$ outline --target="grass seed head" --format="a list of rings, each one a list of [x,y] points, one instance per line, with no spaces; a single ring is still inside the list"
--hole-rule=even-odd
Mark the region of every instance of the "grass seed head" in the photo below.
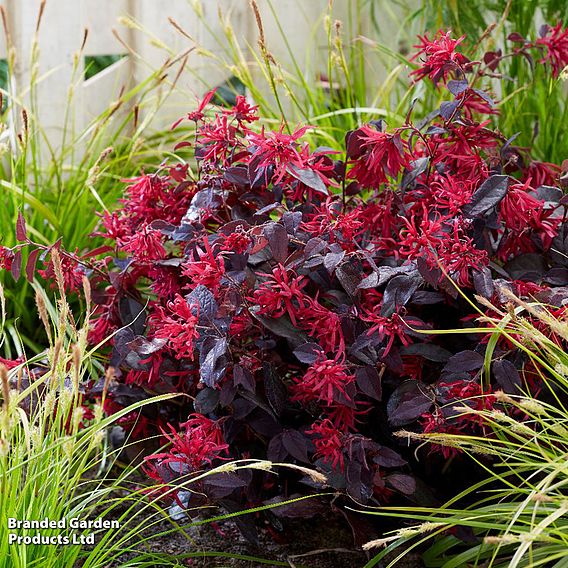
[[[0,378],[2,390],[3,399],[4,411],[7,411],[10,403],[10,384],[9,379],[8,370],[6,366],[0,363]]]

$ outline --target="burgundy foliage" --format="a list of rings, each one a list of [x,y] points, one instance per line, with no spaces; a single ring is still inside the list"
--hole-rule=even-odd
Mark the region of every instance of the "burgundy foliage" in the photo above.
[[[568,292],[568,229],[559,166],[532,161],[529,152],[490,127],[487,115],[496,112],[490,96],[477,87],[484,74],[498,68],[501,53],[488,54],[482,63],[459,52],[460,40],[440,31],[432,40],[421,36],[413,78],[444,85],[447,101],[417,125],[409,114],[405,124],[392,128],[377,120],[346,133],[344,154],[324,148],[313,149],[304,141],[309,126],[272,131],[256,126],[257,110],[241,97],[234,108],[210,111],[211,92],[188,117],[197,127],[194,149],[198,172],[193,176],[187,164],[165,164],[157,171],[129,181],[119,210],[102,216],[100,233],[113,242],[113,250],[82,257],[63,255],[68,290],[78,289],[83,273],[89,274],[98,306],[90,341],[96,344],[113,332],[111,362],[118,380],[109,396],[108,411],[154,393],[179,392],[189,396],[122,424],[142,436],[161,432],[172,443],[168,451],[146,457],[149,476],[168,484],[225,459],[254,457],[310,465],[328,474],[330,485],[362,503],[383,503],[397,493],[420,502],[420,481],[407,463],[413,459],[391,434],[400,428],[452,432],[480,430],[479,424],[456,413],[456,404],[493,405],[492,398],[470,398],[497,390],[540,389],[538,376],[518,352],[502,340],[495,350],[490,376],[481,379],[487,338],[478,334],[436,335],[433,330],[476,327],[476,313],[467,300],[479,295],[502,307],[507,301],[504,289],[549,303],[560,317]],[[288,485],[251,473],[221,476],[207,483],[203,491],[230,508],[292,491]],[[555,76],[568,61],[567,31],[548,27],[534,45],[519,37],[510,38],[520,56],[533,49]],[[0,248],[0,264],[10,270],[16,253]],[[44,276],[51,276],[48,256]]]

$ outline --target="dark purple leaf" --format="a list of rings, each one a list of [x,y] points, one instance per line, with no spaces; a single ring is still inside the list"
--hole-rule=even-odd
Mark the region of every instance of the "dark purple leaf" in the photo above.
[[[416,488],[416,481],[412,476],[404,474],[395,473],[387,476],[386,479],[387,484],[396,490],[405,495],[411,495],[415,492]]]
[[[189,294],[185,297],[189,306],[197,305],[199,309],[198,311],[200,323],[205,322],[212,322],[216,316],[218,311],[218,306],[213,294],[205,286],[200,284]]]
[[[199,362],[200,380],[209,387],[215,387],[225,375],[228,361],[227,357],[228,343],[226,337],[207,337],[200,347]]]
[[[449,373],[455,373],[475,371],[481,368],[484,362],[484,357],[480,354],[474,351],[466,350],[467,351],[462,351],[452,356],[442,371]]]
[[[191,142],[187,141],[181,141],[174,146],[174,152],[176,152],[179,150],[183,148],[190,147],[192,146]],[[172,127],[172,129],[176,127],[179,123],[179,121],[177,121]]]
[[[320,255],[314,255],[304,262],[303,267],[306,268],[314,268],[323,264],[324,257]]]
[[[119,302],[119,308],[121,320],[123,326],[129,326],[135,336],[140,336],[144,335],[146,323],[146,315],[144,306],[134,298],[123,296]]]
[[[248,169],[243,166],[234,166],[226,169],[223,176],[225,179],[227,181],[242,188],[248,186],[249,182]]]
[[[407,464],[406,460],[403,459],[398,453],[391,449],[385,446],[382,446],[373,457],[373,462],[384,468],[390,468],[401,467]]]
[[[501,386],[504,392],[511,394],[519,394],[521,389],[522,383],[521,378],[517,369],[511,361],[504,359],[494,361],[492,367],[497,383]]]
[[[444,128],[436,125],[432,125],[430,126],[429,126],[425,133],[428,136],[432,136],[441,134],[445,134],[448,130]],[[437,111],[436,116],[440,115]]]
[[[439,292],[430,291],[426,290],[417,290],[413,295],[411,299],[411,303],[415,305],[431,305],[441,303],[445,301],[445,298],[443,294]]]
[[[199,221],[203,213],[215,210],[222,204],[222,198],[216,191],[211,188],[207,188],[200,191],[195,194],[187,211],[182,220],[182,223],[186,223],[191,224],[192,222]]]
[[[392,393],[387,405],[387,413],[389,421],[393,426],[399,426],[410,423],[416,419],[431,408],[434,400],[434,396],[431,388],[427,385],[414,380],[406,380]]]
[[[494,107],[495,103],[491,97],[488,93],[482,90],[478,89],[474,89],[474,92],[479,96],[486,102],[488,103],[490,107]]]
[[[305,343],[294,350],[294,354],[299,361],[305,364],[312,365],[324,352],[322,348],[318,344],[314,343]]]
[[[282,435],[282,442],[284,447],[291,456],[300,461],[307,463],[309,462],[307,451],[308,449],[308,443],[306,437],[296,430],[285,430]]]
[[[566,286],[568,283],[568,268],[553,268],[547,272],[543,280],[547,283],[553,286]]]
[[[306,258],[310,258],[310,257],[315,255],[319,255],[327,248],[328,244],[323,240],[317,237],[313,237],[306,244],[304,248],[304,253]]]
[[[272,437],[268,445],[267,452],[267,456],[269,460],[279,463],[284,461],[288,455],[288,450],[284,447],[282,437],[283,439],[283,432]]]
[[[362,280],[361,281],[358,286],[359,289],[368,289],[377,287],[379,282],[379,276],[377,272],[373,272]]]
[[[411,186],[415,182],[418,177],[428,169],[429,161],[429,157],[423,157],[415,160],[410,163],[410,170],[405,173],[402,180],[401,184],[401,188],[405,190]]]
[[[233,412],[232,413],[234,419],[240,421],[246,418],[258,407],[263,408],[263,402],[255,394],[245,391],[241,394],[243,398],[237,398],[232,405]],[[269,412],[271,412],[268,406],[266,406]]]
[[[412,113],[415,107],[415,106],[419,100],[419,97],[414,97],[411,102],[408,109],[405,119],[405,124],[410,124],[411,122]]]
[[[470,218],[479,217],[498,204],[504,198],[507,193],[509,184],[509,177],[505,175],[493,175],[482,183],[473,195],[471,201],[462,208],[462,212],[465,217]]]
[[[263,367],[264,384],[266,397],[270,406],[276,415],[279,416],[284,409],[288,393],[286,387],[276,373],[273,366],[265,363]]]
[[[256,388],[256,384],[253,375],[251,371],[237,364],[233,369],[233,377],[235,386],[242,386],[246,390],[254,393]]]
[[[386,122],[382,119],[373,119],[368,122],[369,125],[374,127],[377,131],[381,132],[385,132],[387,127],[387,126]]]
[[[217,406],[219,402],[220,396],[220,392],[219,390],[207,387],[199,391],[194,401],[194,408],[197,413],[205,415],[209,414],[214,411]]]
[[[555,204],[560,202],[560,201],[564,195],[563,191],[559,188],[551,186],[543,185],[534,190],[535,191],[529,192],[536,197],[541,201],[548,202]]]
[[[23,214],[19,210],[16,225],[16,237],[18,241],[27,241],[27,234],[26,223]]]
[[[242,479],[236,474],[232,472],[222,472],[209,475],[203,481],[208,485],[216,486],[221,488],[234,489],[247,486],[247,482]]]
[[[501,151],[502,156],[506,151],[510,150],[512,143],[520,134],[520,132],[517,132],[512,136],[508,138],[503,146],[502,145]]]
[[[328,510],[328,505],[323,499],[315,498],[306,499],[283,505],[278,504],[286,500],[284,497],[278,496],[264,502],[267,505],[274,505],[275,507],[270,509],[271,513],[281,518],[298,519],[308,519],[324,513]],[[288,499],[300,498],[301,494],[291,494]]]
[[[360,273],[351,261],[346,261],[337,266],[335,274],[345,291],[351,296],[355,296],[357,293],[359,285],[362,279]]]
[[[235,386],[233,382],[229,381],[222,381],[221,386],[219,404],[223,407],[227,407],[232,404],[238,391],[237,386]]]
[[[324,256],[323,261],[324,266],[329,273],[332,273],[340,262],[342,261],[345,255],[345,251],[341,251],[339,252],[329,252]]]
[[[359,129],[351,131],[348,131],[345,136],[346,154],[347,159],[357,159],[362,156],[363,150],[363,144],[365,140],[365,135],[363,131]]]
[[[257,217],[262,217],[266,216],[273,211],[281,207],[281,206],[278,202],[273,202],[263,207],[255,212],[254,216]]]
[[[307,338],[305,334],[296,328],[291,322],[288,316],[283,316],[276,319],[262,316],[257,313],[258,309],[256,306],[252,306],[250,312],[264,327],[276,335],[286,339],[295,347],[307,342]]]
[[[485,298],[490,299],[492,298],[494,291],[494,287],[493,280],[490,269],[484,266],[482,270],[474,269],[472,272],[474,288],[479,295]]]
[[[381,308],[381,315],[385,317],[389,317],[396,312],[398,308],[403,307],[410,299],[423,280],[417,275],[408,275],[400,274],[389,281],[385,289],[383,297],[383,302]]]
[[[288,172],[294,177],[310,188],[325,195],[329,195],[329,192],[325,184],[319,174],[314,170],[306,168],[299,168],[293,164],[288,165]]]
[[[292,235],[296,233],[302,221],[302,213],[298,211],[286,211],[282,216],[281,221],[284,225],[286,229],[287,233]]]
[[[448,90],[455,96],[457,96],[461,94],[469,88],[469,84],[467,80],[461,79],[459,80],[452,80],[448,81],[447,86]]]
[[[416,266],[411,263],[396,267],[386,266],[382,266],[378,268],[379,279],[378,286],[382,286],[394,277],[401,274],[408,275],[412,274],[416,272]]]
[[[41,249],[33,249],[29,254],[26,264],[26,276],[29,282],[33,281],[35,273],[37,260]]]
[[[11,270],[11,274],[15,281],[19,280],[21,274],[22,262],[22,254],[21,249],[17,249],[13,256]]]
[[[430,361],[444,363],[448,361],[452,355],[452,353],[445,349],[437,345],[429,343],[415,343],[401,348],[401,354],[406,355],[415,355],[420,356]]]
[[[172,223],[168,223],[168,222],[161,219],[157,219],[149,224],[151,228],[169,237],[173,234],[177,227],[177,226]]]
[[[538,280],[543,277],[547,270],[547,265],[543,255],[536,253],[526,253],[515,257],[508,262],[504,267],[504,268],[513,280]]]
[[[496,51],[489,51],[484,54],[483,61],[488,67],[491,71],[495,71],[502,57],[502,52],[500,49]]]
[[[436,267],[432,267],[425,259],[421,257],[417,259],[417,268],[419,273],[426,283],[434,287],[438,287],[439,283],[444,280],[442,278],[442,273],[440,269]]]
[[[357,368],[355,372],[357,386],[364,394],[375,400],[380,401],[382,400],[382,391],[381,378],[375,367],[369,366]]]
[[[192,224],[186,223],[181,223],[170,236],[174,242],[185,242],[189,241],[193,238],[197,231],[196,227]]]
[[[364,486],[362,480],[362,465],[359,461],[351,460],[346,464],[347,494],[357,502],[365,502]]]
[[[455,113],[459,106],[459,101],[455,100],[451,101],[442,102],[440,106],[440,116],[446,121],[450,119]]]
[[[507,39],[510,41],[515,42],[520,42],[524,43],[525,39],[520,33],[516,32],[513,32],[508,35]]]
[[[274,258],[277,262],[282,263],[285,261],[288,255],[288,235],[284,226],[278,223],[270,223],[264,227],[264,235],[267,239]]]

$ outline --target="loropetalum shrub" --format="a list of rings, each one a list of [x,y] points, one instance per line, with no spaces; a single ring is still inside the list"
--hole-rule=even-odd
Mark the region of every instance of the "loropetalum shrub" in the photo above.
[[[490,129],[483,115],[498,112],[489,94],[482,89],[486,76],[495,77],[502,57],[535,55],[556,75],[568,61],[567,31],[548,27],[535,45],[512,37],[517,46],[512,54],[489,53],[482,62],[469,60],[448,32],[420,38],[413,79],[433,81],[448,99],[418,124],[409,112],[404,124],[391,128],[377,120],[345,134],[345,153],[311,147],[302,139],[310,126],[272,131],[258,125],[256,108],[241,96],[231,109],[210,109],[211,92],[187,118],[196,124],[195,140],[183,140],[178,146],[193,146],[196,166],[165,162],[159,170],[129,181],[118,211],[103,214],[100,233],[114,244],[85,256],[60,252],[68,291],[78,290],[83,274],[89,274],[99,311],[90,338],[95,345],[113,333],[110,363],[117,376],[106,403],[109,412],[154,393],[179,392],[189,395],[150,414],[132,415],[120,422],[134,437],[162,433],[172,443],[166,451],[145,457],[150,477],[171,485],[220,459],[258,457],[313,465],[329,475],[329,485],[364,503],[385,503],[395,492],[419,500],[416,478],[392,432],[400,428],[445,432],[479,431],[482,427],[468,415],[454,410],[458,402],[482,407],[494,404],[492,397],[470,398],[499,389],[511,392],[520,387],[540,391],[538,375],[519,353],[501,341],[494,351],[490,375],[482,373],[487,339],[474,334],[440,335],[432,330],[475,327],[474,294],[501,306],[506,302],[505,287],[522,297],[536,297],[562,311],[568,283],[568,230],[561,182],[567,176],[560,166],[531,160],[529,149],[516,147],[513,139]],[[297,485],[248,476],[213,479],[202,492],[233,506],[299,490]],[[4,267],[17,262],[18,250],[2,250]],[[28,238],[20,218],[20,245],[40,249]],[[54,272],[47,253],[43,275]],[[178,499],[187,504],[187,492]]]

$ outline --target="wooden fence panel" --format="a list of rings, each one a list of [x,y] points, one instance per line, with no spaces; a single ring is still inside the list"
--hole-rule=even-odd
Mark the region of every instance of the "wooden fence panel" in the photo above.
[[[120,89],[141,81],[167,61],[176,63],[167,68],[158,97],[168,94],[175,82],[177,89],[166,99],[152,127],[165,127],[189,110],[206,91],[230,78],[233,71],[229,65],[219,64],[218,59],[228,63],[225,21],[230,21],[236,39],[250,63],[253,75],[260,72],[249,49],[257,49],[258,29],[248,0],[46,0],[0,0],[8,15],[8,22],[16,56],[15,81],[16,91],[12,94],[27,107],[38,113],[38,119],[53,146],[60,144],[65,128],[81,129],[115,100]],[[330,0],[257,0],[265,32],[267,48],[283,68],[291,69],[298,66],[308,81],[316,80],[320,72],[326,72],[327,44],[323,17]],[[129,56],[85,81],[83,56],[123,54],[128,51]],[[358,3],[346,0],[335,0],[333,17],[347,21],[350,9]],[[31,103],[28,86],[34,77],[37,81],[37,110]],[[266,80],[259,80],[258,84],[269,97],[269,89]],[[90,30],[80,58],[78,52],[83,42],[85,29]],[[39,12],[44,7],[39,33],[36,33]],[[117,29],[123,44],[113,35],[113,28]],[[0,57],[6,56],[6,49],[0,47]],[[32,53],[37,53],[37,60],[31,65]]]
[[[89,30],[89,35],[85,47],[85,55],[93,56],[108,55],[124,53],[125,49],[116,38],[112,31],[119,26],[119,19],[131,13],[131,6],[137,0],[107,0],[103,2],[102,0],[74,0],[82,3],[82,20],[81,25]]]
[[[38,0],[7,0],[6,8],[8,13],[10,30],[15,56],[15,96],[22,101],[24,105],[42,127],[51,144],[57,146],[62,140],[65,127],[65,115],[70,125],[74,123],[82,123],[83,116],[82,91],[72,87],[82,80],[83,61],[75,56],[83,41],[83,29],[79,24],[81,20],[81,2],[56,1],[43,4],[43,11],[39,28],[38,23],[42,2]],[[35,92],[31,100],[30,84],[35,84]],[[71,99],[75,104],[68,104]]]
[[[0,59],[6,59],[7,57],[7,46],[4,36],[0,42]],[[8,15],[7,5],[8,1],[9,0],[0,0],[0,5],[5,11],[6,15]],[[5,34],[2,31],[2,36]]]

